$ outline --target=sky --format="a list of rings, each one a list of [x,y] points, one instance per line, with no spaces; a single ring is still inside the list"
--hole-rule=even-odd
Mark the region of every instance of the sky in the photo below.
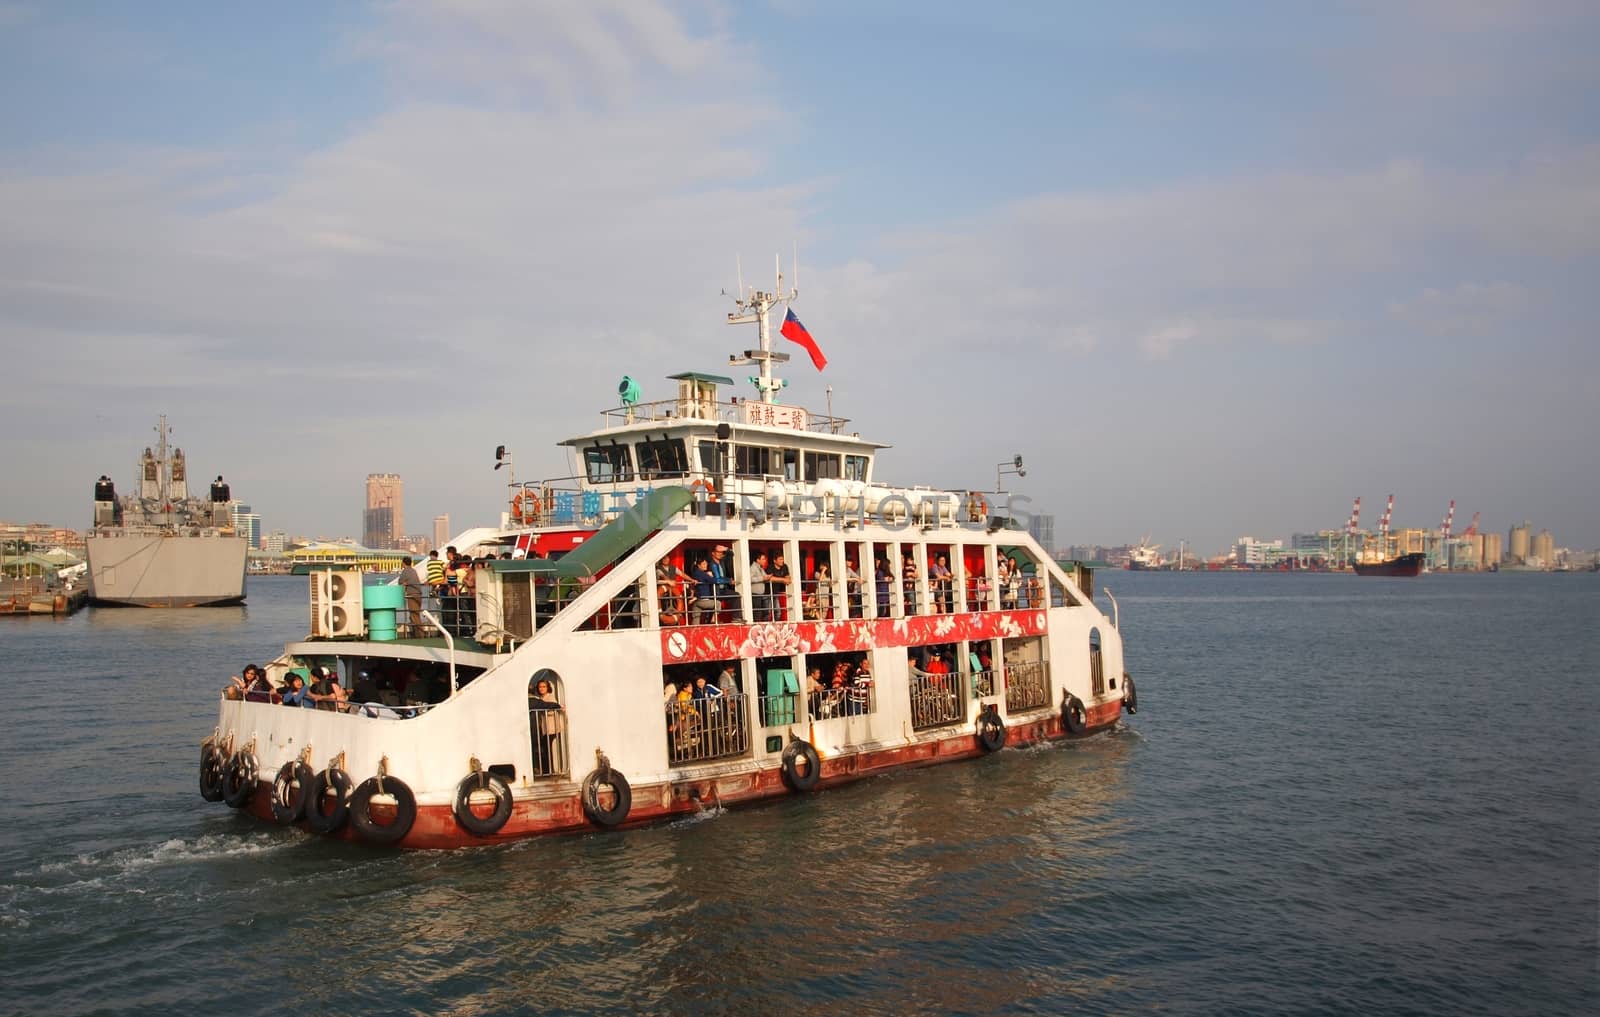
[[[1396,526],[1436,527],[1454,498],[1458,533],[1476,510],[1489,530],[1527,519],[1571,548],[1600,548],[1600,60],[1600,7],[1561,1],[1057,4],[411,0],[366,4],[127,4],[0,0],[0,359],[5,366],[0,519],[87,526],[96,476],[128,485],[163,413],[197,478],[222,474],[272,531],[359,537],[366,474],[400,473],[409,532],[448,512],[455,530],[496,519],[506,493],[492,450],[510,446],[520,480],[574,473],[559,440],[597,427],[624,374],[665,399],[679,370],[727,371],[727,354],[754,346],[753,330],[724,323],[736,282],[768,284],[776,255],[799,262],[797,312],[829,358],[822,374],[797,357],[785,399],[849,417],[864,436],[889,443],[876,469],[884,482],[993,489],[996,464],[1021,453],[1028,475],[1005,483],[1054,519],[1058,545],[1155,541],[1214,553],[1242,534],[1264,539],[1343,525],[1358,494],[1368,524],[1394,492]]]

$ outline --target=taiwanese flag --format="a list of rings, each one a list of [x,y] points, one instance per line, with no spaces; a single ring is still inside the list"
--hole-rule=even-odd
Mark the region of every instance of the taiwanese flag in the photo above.
[[[785,338],[803,347],[808,353],[816,369],[820,371],[825,368],[827,362],[826,358],[810,334],[790,308],[788,309],[780,331]]]

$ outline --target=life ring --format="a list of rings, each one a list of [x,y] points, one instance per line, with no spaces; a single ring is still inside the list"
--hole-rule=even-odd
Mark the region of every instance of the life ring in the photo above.
[[[1071,735],[1081,735],[1087,728],[1087,716],[1083,702],[1076,696],[1066,692],[1063,700],[1061,711],[1063,726],[1067,733]]]
[[[241,750],[232,757],[223,776],[223,799],[231,808],[240,808],[247,804],[256,789],[259,772],[258,763],[253,753]]]
[[[514,521],[521,523],[532,523],[536,521],[541,507],[537,493],[525,490],[514,497],[512,504],[512,517]]]
[[[1138,700],[1136,686],[1130,675],[1124,673],[1124,684],[1123,709],[1129,714],[1136,714],[1138,710]]]
[[[297,760],[292,760],[283,764],[276,776],[273,784],[270,803],[274,819],[280,824],[291,825],[303,818],[314,776],[309,766]]]
[[[1008,732],[995,707],[991,706],[980,714],[976,723],[976,736],[979,744],[985,753],[994,753],[1004,746],[1008,737]]]
[[[606,827],[615,827],[623,822],[631,808],[631,789],[625,777],[617,770],[608,767],[592,771],[585,777],[581,787],[581,799],[585,814],[597,824]],[[614,798],[613,804],[608,808],[602,807],[599,797],[602,786],[611,788]]]
[[[980,522],[988,520],[989,504],[982,492],[970,491],[968,497],[968,506],[969,522]]]
[[[414,794],[407,784],[395,777],[375,777],[367,779],[356,789],[349,802],[349,820],[352,827],[363,839],[379,844],[395,844],[406,836],[414,824],[417,814],[417,802]],[[373,798],[381,794],[391,796],[394,800],[395,815],[391,822],[377,822],[372,815]]]
[[[492,836],[504,826],[512,811],[512,793],[509,783],[498,774],[488,771],[479,771],[468,775],[458,784],[453,809],[458,824],[474,835],[482,837]],[[479,816],[471,810],[471,797],[480,790],[490,792],[495,797],[494,810],[489,816]]]
[[[798,739],[793,739],[782,753],[782,780],[794,792],[808,792],[816,788],[821,778],[821,762],[819,754],[811,743]],[[804,760],[804,768],[802,773],[801,764]]]
[[[715,502],[719,500],[718,494],[715,487],[708,481],[702,478],[694,480],[690,485],[689,489],[691,493],[703,490],[706,494],[706,501]]]
[[[331,766],[315,776],[305,799],[304,817],[307,827],[313,832],[321,834],[331,833],[340,828],[348,817],[352,780],[344,770]],[[332,805],[328,806],[327,798],[330,790],[334,793]]]
[[[226,770],[226,761],[221,752],[214,744],[207,744],[202,750],[199,780],[199,788],[202,798],[209,802],[223,801],[224,793],[224,778]]]

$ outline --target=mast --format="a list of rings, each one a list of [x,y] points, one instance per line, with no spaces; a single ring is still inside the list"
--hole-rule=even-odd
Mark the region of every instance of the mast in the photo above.
[[[170,512],[170,484],[171,468],[168,445],[169,430],[166,416],[162,413],[159,417],[157,457],[159,490],[159,499],[165,511]]]
[[[736,312],[729,312],[727,319],[728,324],[758,324],[759,350],[745,350],[740,354],[729,355],[730,366],[759,364],[759,377],[751,379],[760,393],[761,401],[770,404],[776,402],[776,392],[786,385],[786,381],[773,376],[771,364],[788,362],[789,354],[773,352],[770,319],[771,309],[780,304],[786,305],[798,296],[798,288],[794,287],[785,295],[781,267],[775,255],[776,283],[774,291],[764,292],[751,287],[747,294],[743,292],[742,276],[740,280],[741,293],[735,297]]]

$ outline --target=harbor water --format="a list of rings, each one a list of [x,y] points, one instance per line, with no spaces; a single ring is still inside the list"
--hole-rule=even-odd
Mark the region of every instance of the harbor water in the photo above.
[[[1597,900],[1600,888],[1600,575],[1354,577],[1343,575],[1109,573],[1096,577],[1116,595],[1142,711],[1108,737],[879,777],[846,788],[629,832],[563,837],[447,853],[382,851],[267,826],[198,797],[198,742],[214,728],[219,688],[247,662],[265,662],[308,626],[304,578],[252,578],[246,607],[180,611],[117,609],[0,623],[0,1013],[878,1013],[1575,1014],[1600,1012]]]

